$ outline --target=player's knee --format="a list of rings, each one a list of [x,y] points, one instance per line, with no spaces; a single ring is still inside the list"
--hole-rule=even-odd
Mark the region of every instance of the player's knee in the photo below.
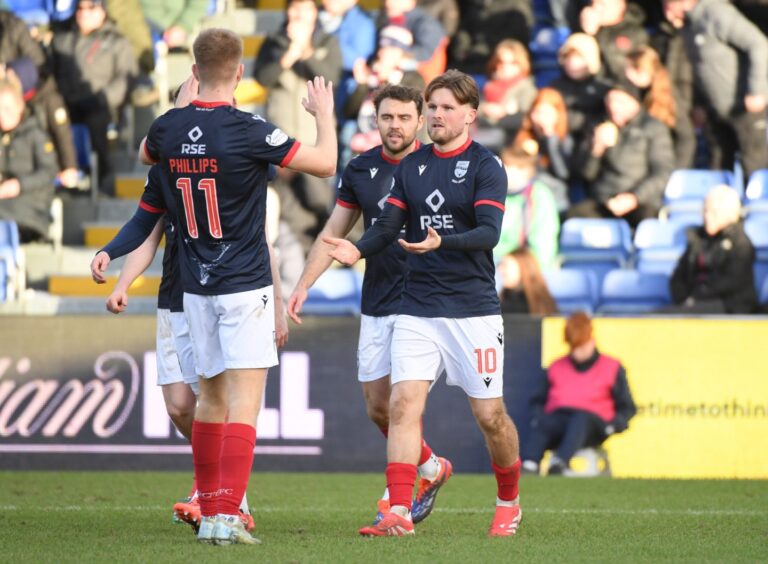
[[[183,422],[191,419],[194,413],[193,407],[186,405],[183,403],[167,402],[166,407],[167,413],[173,422],[178,425],[178,422]]]
[[[408,421],[409,419],[418,418],[418,414],[415,413],[415,402],[405,396],[393,394],[390,400],[389,407],[389,417],[390,425]]]
[[[503,408],[496,408],[498,409],[484,410],[476,413],[476,419],[480,427],[485,434],[497,434],[502,432],[508,424],[509,417],[508,416]]]
[[[369,400],[366,406],[368,415],[371,421],[380,428],[388,427],[389,423],[389,405],[388,401],[373,401]]]

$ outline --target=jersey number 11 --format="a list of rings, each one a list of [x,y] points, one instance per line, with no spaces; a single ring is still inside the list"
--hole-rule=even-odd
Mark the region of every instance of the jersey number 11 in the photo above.
[[[207,215],[210,236],[217,239],[222,238],[222,232],[217,199],[215,179],[209,178],[199,179],[198,185],[198,189],[205,192]],[[190,177],[177,178],[176,187],[181,190],[188,233],[194,239],[198,239],[198,228],[195,215],[194,204],[192,192],[192,181]]]

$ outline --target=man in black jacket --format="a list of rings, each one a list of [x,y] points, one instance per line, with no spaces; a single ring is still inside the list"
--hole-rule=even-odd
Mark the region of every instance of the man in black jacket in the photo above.
[[[726,0],[665,0],[665,11],[672,24],[682,30],[685,46],[692,63],[697,94],[702,97],[707,111],[710,137],[711,167],[717,169],[733,169],[736,150],[740,151],[746,179],[755,170],[768,167],[768,145],[766,141],[766,101],[768,97],[768,41],[758,28]]]
[[[677,312],[750,314],[755,312],[758,302],[754,282],[753,267],[756,252],[744,231],[740,218],[741,201],[735,190],[725,185],[719,185],[710,190],[705,201],[704,210],[704,226],[688,230],[688,245],[675,270],[670,282],[670,289],[673,301],[680,306],[669,310]]]
[[[641,106],[638,91],[630,86],[612,88],[606,96],[606,105],[610,119],[597,125],[576,156],[584,178],[588,183],[588,198],[568,210],[568,217],[589,217],[624,218],[634,227],[643,219],[655,217],[661,207],[664,188],[673,169],[675,158],[669,130],[664,124],[649,116]]]
[[[11,79],[0,79],[0,129],[2,136],[0,143],[0,219],[16,221],[23,242],[46,236],[50,222],[49,212],[54,193],[54,184],[57,168],[53,145],[35,119],[25,114],[25,107],[19,83]]]

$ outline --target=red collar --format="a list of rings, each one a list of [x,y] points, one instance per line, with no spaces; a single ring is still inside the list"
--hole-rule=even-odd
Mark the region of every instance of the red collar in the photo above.
[[[451,151],[447,152],[442,152],[437,149],[435,145],[432,146],[434,155],[440,158],[450,158],[455,156],[465,151],[469,147],[472,142],[472,138],[468,136],[466,142],[459,147]]]
[[[199,100],[195,100],[190,103],[196,107],[207,108],[213,108],[223,106],[230,106],[233,105],[229,102],[218,101],[214,102],[207,102]]]

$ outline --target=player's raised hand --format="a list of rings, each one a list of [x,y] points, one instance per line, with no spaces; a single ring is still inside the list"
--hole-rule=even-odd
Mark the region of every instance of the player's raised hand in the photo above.
[[[127,308],[128,304],[128,297],[126,291],[116,288],[106,300],[106,306],[107,310],[114,314],[119,314]]]
[[[301,287],[297,286],[291,295],[288,302],[287,309],[288,316],[297,324],[303,324],[300,315],[302,307],[307,298],[308,294],[307,290]]]
[[[180,87],[174,103],[175,108],[182,108],[187,106],[198,97],[199,83],[194,75],[190,75]]]
[[[401,238],[398,241],[402,248],[406,250],[407,252],[415,254],[422,254],[439,248],[441,244],[441,237],[432,227],[428,227],[428,232],[427,236],[423,241],[416,243],[410,243]]]
[[[326,236],[322,238],[324,242],[335,247],[335,248],[328,253],[330,257],[347,266],[351,266],[361,258],[360,252],[354,244],[345,239],[329,237]]]
[[[316,76],[313,80],[307,82],[307,97],[302,99],[302,104],[306,111],[316,118],[327,117],[333,116],[334,103],[333,94],[333,83],[330,81],[326,83],[324,77]]]
[[[102,284],[106,282],[106,278],[104,274],[110,262],[110,258],[108,254],[101,250],[94,258],[91,263],[91,269],[92,279],[98,284]]]

